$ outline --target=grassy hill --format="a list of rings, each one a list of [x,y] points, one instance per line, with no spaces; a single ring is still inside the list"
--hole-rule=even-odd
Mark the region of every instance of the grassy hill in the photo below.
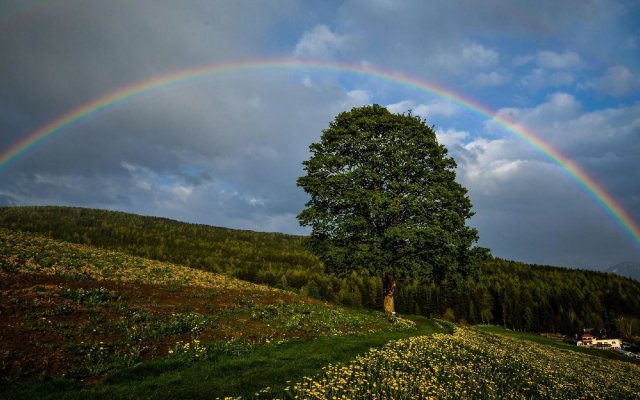
[[[456,327],[453,334],[437,334],[430,337],[414,337],[392,342],[382,348],[372,350],[348,363],[329,366],[322,373],[292,385],[288,392],[289,396],[310,399],[368,399],[372,398],[395,399],[637,399],[640,392],[640,366],[628,362],[608,360],[531,342],[483,332],[473,329]]]
[[[390,318],[377,311],[337,306],[299,293],[286,283],[287,290],[252,283],[197,268],[132,255],[136,248],[115,235],[114,243],[130,253],[52,239],[59,233],[99,239],[96,223],[130,239],[137,233],[125,233],[129,217],[138,221],[142,232],[146,222],[154,235],[192,229],[207,231],[211,228],[115,213],[126,221],[112,224],[109,212],[48,208],[44,211],[62,215],[103,215],[96,219],[73,218],[36,221],[33,210],[17,208],[9,219],[5,209],[0,229],[0,399],[145,399],[284,398],[387,398],[402,399],[425,398],[584,398],[635,399],[640,391],[640,367],[628,361],[615,360],[599,350],[586,355],[542,341],[495,328],[489,332],[453,326],[418,317],[407,319]],[[263,245],[278,249],[272,257],[284,260],[294,254],[314,260],[303,248],[301,238],[281,235],[259,241],[263,234],[232,231],[235,239],[214,241],[213,247],[236,248],[236,267],[241,269],[245,246],[258,254]],[[515,291],[528,280],[536,282],[543,273],[550,281],[567,276],[562,268],[528,267],[504,262],[496,266],[509,272],[508,279],[496,272],[475,285],[503,285]],[[597,274],[579,283],[608,285],[609,274]],[[283,270],[304,273],[305,266],[282,260]],[[31,223],[31,231],[46,226],[53,230],[42,235],[25,232]],[[150,234],[139,246],[151,250],[154,236]],[[26,212],[29,217],[18,223],[15,216]],[[500,307],[511,313],[514,306],[506,302]],[[200,242],[184,233],[186,243]],[[551,285],[563,295],[562,287]],[[197,245],[190,250],[200,255]],[[309,294],[306,284],[300,291]],[[583,278],[579,272],[571,278]]]
[[[122,396],[169,398],[166,393],[189,393],[189,387],[199,388],[197,397],[210,398],[214,395],[241,394],[264,387],[263,383],[284,386],[286,380],[317,369],[329,360],[344,359],[391,339],[438,331],[437,326],[423,320],[418,326],[412,321],[388,317],[379,312],[341,307],[289,292],[186,267],[55,240],[0,228],[0,348],[0,377],[3,385],[9,386],[0,397],[11,394],[19,398],[53,396],[51,382],[20,384],[28,377],[65,378],[65,384],[57,383],[61,397],[74,393],[102,397],[122,386]],[[232,369],[220,369],[226,363],[232,363],[245,372],[255,372],[238,379]],[[314,358],[305,355],[321,344],[333,350]],[[171,381],[180,375],[192,384],[181,383],[178,389],[171,389]],[[218,376],[204,384],[197,384],[201,373]],[[284,363],[276,354],[289,359],[277,375],[272,364]],[[106,377],[110,385],[86,383],[101,382]]]
[[[108,211],[65,207],[0,207],[0,227],[43,235],[56,239],[120,252],[136,256],[183,265],[206,271],[220,273],[252,282],[295,291],[334,303],[380,309],[382,302],[382,280],[357,271],[346,277],[325,274],[319,260],[304,247],[304,237],[272,233],[264,233],[227,229]],[[456,319],[472,323],[493,323],[516,330],[572,333],[584,326],[605,328],[610,332],[616,331],[615,320],[622,316],[640,318],[640,282],[608,273],[526,264],[512,261],[493,259],[481,268],[478,279],[462,284],[451,282],[442,286],[412,278],[400,283],[395,305],[400,313],[430,316],[443,315],[449,308]]]

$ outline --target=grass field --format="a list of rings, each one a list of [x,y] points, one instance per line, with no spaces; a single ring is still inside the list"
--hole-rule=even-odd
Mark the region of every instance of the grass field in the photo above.
[[[1,229],[0,233],[0,399],[213,399],[218,398],[399,399],[638,399],[640,388],[640,367],[627,359],[616,361],[614,353],[578,348],[533,334],[508,331],[497,327],[459,328],[419,317],[392,318],[375,311],[340,307],[285,291],[254,284],[195,269]]]
[[[528,341],[537,343],[553,347],[560,349],[603,358],[634,363],[640,365],[639,361],[625,356],[619,353],[613,351],[596,349],[583,347],[580,347],[549,338],[533,333],[523,332],[519,332],[505,329],[499,326],[486,326],[478,325],[473,328],[483,332],[493,333],[516,339]]]
[[[444,330],[426,319],[407,320],[387,317],[381,312],[341,307],[287,292],[189,268],[0,229],[0,358],[1,398],[210,398],[227,395],[247,395],[266,387],[283,388],[287,382],[314,372],[329,362],[348,360],[360,353],[394,339]]]
[[[199,399],[212,399],[216,397],[233,396],[254,397],[255,393],[268,388],[270,393],[280,393],[290,382],[318,372],[325,365],[336,362],[345,362],[374,347],[383,345],[390,340],[409,337],[416,334],[427,335],[444,330],[430,321],[418,319],[417,329],[390,331],[360,335],[330,336],[309,340],[296,340],[277,345],[262,345],[237,355],[227,354],[213,358],[205,357],[201,360],[181,359],[156,360],[108,374],[102,381],[85,385],[63,380],[32,380],[9,386],[0,397],[5,398],[80,399],[174,399],[178,398]]]
[[[321,374],[306,378],[290,386],[287,396],[310,399],[546,399],[638,399],[640,391],[640,366],[626,362],[599,358],[528,341],[466,328],[457,328],[453,334],[436,334],[430,337],[422,336],[395,341],[381,348],[372,350],[348,363],[329,365]]]

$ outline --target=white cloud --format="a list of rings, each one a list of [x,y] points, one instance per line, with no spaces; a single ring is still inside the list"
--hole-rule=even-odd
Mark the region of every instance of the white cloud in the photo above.
[[[186,202],[189,198],[193,192],[194,187],[193,186],[189,186],[177,184],[168,187],[168,191],[173,194],[176,198],[183,202]]]
[[[632,192],[634,187],[637,187],[631,178],[635,175],[640,180],[640,175],[632,171],[640,171],[640,164],[636,155],[640,152],[640,140],[636,139],[640,130],[640,104],[635,106],[601,110],[581,114],[565,119],[558,119],[551,124],[546,121],[538,121],[539,130],[547,132],[554,137],[554,142],[565,151],[578,157],[585,163],[591,163],[595,158],[613,155],[620,156],[625,155],[617,162],[608,164],[614,169],[607,172],[611,174],[609,183],[615,180],[629,180],[626,192]],[[602,171],[608,170],[597,167]]]
[[[577,53],[570,51],[566,51],[563,53],[559,53],[551,51],[538,51],[535,57],[537,65],[543,68],[562,70],[571,70],[579,68],[583,65],[583,61]]]
[[[555,70],[574,70],[582,67],[584,63],[580,56],[576,53],[571,51],[566,51],[562,53],[546,50],[541,50],[534,54],[521,55],[514,58],[513,63],[516,66],[522,66],[533,63],[539,68]]]
[[[480,73],[475,76],[470,82],[474,85],[480,87],[501,86],[511,81],[511,75],[505,74],[495,71],[485,73]]]
[[[517,245],[519,254],[526,254],[532,261],[540,258],[535,252],[528,252],[528,246],[540,248],[552,246],[557,243],[577,249],[586,246],[596,249],[618,248],[617,254],[631,254],[632,244],[620,239],[620,232],[612,222],[612,216],[603,211],[573,182],[562,173],[562,167],[556,165],[510,134],[497,139],[479,138],[467,143],[456,157],[458,178],[468,189],[478,215],[472,220],[483,234],[481,244],[499,250],[496,254],[507,254]],[[555,149],[571,159],[597,181],[633,215],[640,205],[640,195],[637,184],[640,174],[640,159],[634,156],[640,152],[640,141],[635,139],[640,131],[640,105],[587,112],[583,111],[579,101],[573,95],[559,93],[551,96],[543,103],[531,108],[504,108],[499,113],[534,132]],[[574,264],[595,265],[593,260],[578,257],[569,262]],[[542,235],[535,233],[550,226],[556,227]],[[519,240],[514,240],[513,235],[519,236]]]
[[[422,104],[409,100],[405,100],[392,104],[386,106],[388,110],[394,113],[403,113],[412,110],[413,114],[421,117],[427,119],[437,116],[450,117],[456,114],[458,107],[449,102],[436,100],[426,104],[422,103]]]
[[[516,66],[521,66],[526,65],[530,63],[535,60],[535,56],[534,56],[530,54],[528,55],[521,55],[514,58],[512,63]]]
[[[391,10],[396,8],[400,5],[397,1],[393,0],[368,0],[368,2],[371,6],[372,8],[381,9],[386,11]]]
[[[524,76],[520,80],[520,84],[525,87],[535,90],[552,87],[559,87],[573,85],[576,83],[575,71],[583,67],[584,63],[581,58],[576,52],[568,51],[561,53],[545,50],[536,53],[517,57],[513,60],[513,64],[518,67],[534,63],[533,68]]]
[[[439,143],[445,145],[446,147],[450,147],[458,145],[462,145],[465,139],[469,137],[469,133],[465,131],[460,131],[453,129],[449,129],[445,130],[440,130],[436,131],[436,136]]]
[[[368,91],[364,90],[352,90],[348,92],[347,93],[347,97],[357,103],[359,103],[366,104],[370,102],[370,95]]]
[[[571,85],[575,83],[575,77],[571,72],[565,71],[556,71],[550,72],[541,68],[537,68],[532,70],[529,74],[523,77],[520,81],[522,85],[536,90],[547,87],[558,87]]]
[[[580,103],[573,95],[565,93],[556,93],[549,96],[545,102],[530,108],[516,108],[512,107],[499,109],[495,115],[513,123],[527,128],[536,130],[542,133],[550,134],[557,131],[552,128],[572,119],[579,117],[582,113],[582,107]],[[491,120],[485,122],[485,130],[490,133],[495,134],[502,132],[502,127],[498,126]]]
[[[588,86],[593,86],[598,92],[613,96],[625,96],[632,93],[635,93],[640,85],[640,80],[631,73],[628,69],[623,66],[615,66],[608,69],[607,73]]]
[[[463,184],[475,192],[485,195],[498,195],[509,186],[508,182],[516,177],[520,170],[520,166],[526,162],[526,158],[531,156],[521,144],[511,139],[493,139],[478,138],[463,145],[463,150],[457,158],[458,162],[458,174]]]
[[[463,42],[459,44],[436,50],[425,58],[424,62],[426,66],[434,71],[440,71],[449,74],[461,74],[470,71],[484,70],[495,67],[499,62],[499,55],[496,51],[478,43],[472,42]],[[406,47],[403,44],[399,47]]]
[[[344,97],[340,100],[339,104],[341,109],[349,109],[369,104],[371,104],[371,96],[369,92],[364,90],[357,89],[346,92]]]
[[[303,86],[307,88],[311,88],[315,85],[314,84],[310,77],[306,76],[308,77],[304,77],[302,81]]]
[[[497,52],[477,43],[467,43],[462,49],[462,61],[467,63],[471,63],[477,66],[482,67],[491,67],[497,64],[499,57]]]
[[[342,49],[347,40],[347,35],[340,35],[332,32],[330,28],[325,25],[318,25],[309,31],[305,32],[295,46],[294,54],[299,57],[308,58],[323,58],[321,59],[331,58],[337,52]]]
[[[545,102],[530,108],[505,108],[498,110],[497,115],[524,127],[552,145],[565,152],[578,155],[597,154],[601,155],[610,152],[618,152],[629,153],[640,145],[634,143],[634,138],[640,130],[640,105],[607,109],[585,112],[579,100],[569,93],[557,93],[548,97]],[[489,120],[484,126],[487,131],[496,134],[502,129]]]

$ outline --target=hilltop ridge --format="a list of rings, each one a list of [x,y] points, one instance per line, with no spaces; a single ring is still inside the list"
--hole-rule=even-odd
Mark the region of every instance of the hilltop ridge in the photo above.
[[[640,262],[634,262],[628,261],[626,262],[619,263],[607,269],[606,272],[610,272],[629,278],[633,279],[640,282]]]

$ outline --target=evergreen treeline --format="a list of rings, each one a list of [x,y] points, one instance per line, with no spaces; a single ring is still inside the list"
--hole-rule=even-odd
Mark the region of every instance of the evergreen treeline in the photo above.
[[[0,227],[31,232],[61,240],[84,244],[225,274],[249,281],[303,292],[308,295],[338,303],[381,309],[383,293],[381,279],[362,272],[354,272],[346,278],[324,273],[321,262],[305,248],[305,237],[273,233],[262,233],[183,223],[163,218],[149,217],[109,211],[62,207],[0,207]],[[466,320],[471,323],[492,323],[518,330],[572,333],[582,327],[613,328],[613,321],[620,316],[640,317],[640,283],[614,274],[526,264],[493,258],[482,267],[477,280],[439,285],[414,279],[400,282],[395,306],[400,313],[413,313]]]

